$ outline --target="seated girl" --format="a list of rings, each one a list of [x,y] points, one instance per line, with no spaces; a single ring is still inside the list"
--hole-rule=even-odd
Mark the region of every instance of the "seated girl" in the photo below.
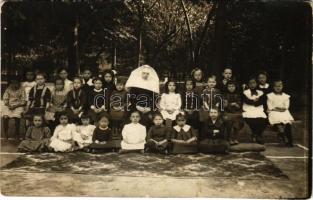
[[[26,98],[25,100],[26,95],[24,89],[22,88],[20,83],[18,79],[14,78],[13,77],[10,81],[9,86],[5,91],[3,95],[3,101],[4,105],[1,105],[1,115],[3,119],[4,132],[4,136],[7,141],[9,137],[8,130],[9,132],[9,119],[14,119],[15,123],[15,139],[19,141],[20,139],[20,122],[22,115],[24,111],[24,107],[26,103]]]
[[[75,123],[79,123],[80,120],[79,119],[82,114],[84,110],[85,105],[87,100],[87,96],[81,86],[82,86],[82,80],[78,77],[74,77],[73,80],[73,89],[67,93],[67,108],[66,110],[68,114],[70,120]]]
[[[130,119],[131,123],[125,125],[122,131],[122,136],[123,140],[121,142],[121,153],[125,152],[134,151],[139,151],[144,154],[144,148],[146,141],[146,127],[142,125],[139,123],[140,119],[140,115],[138,111],[133,111],[130,116]]]
[[[252,140],[255,142],[260,144],[264,144],[263,138],[262,135],[267,123],[267,117],[264,111],[264,106],[265,96],[263,91],[257,89],[257,83],[256,78],[252,77],[251,76],[248,82],[248,89],[243,92],[243,118],[250,128],[252,132]]]
[[[186,80],[185,85],[185,90],[182,95],[182,110],[184,110],[186,115],[187,123],[191,125],[194,128],[198,130],[200,129],[199,120],[199,111],[201,103],[201,98],[200,94],[196,93],[195,88],[195,82],[191,80]]]
[[[186,116],[180,113],[176,117],[176,121],[177,125],[173,127],[173,128],[171,136],[171,142],[173,143],[172,152],[174,154],[193,153],[197,153],[198,149],[197,148],[197,136],[195,131],[191,126],[186,124]]]
[[[166,121],[166,126],[168,127],[172,127],[172,120],[173,122],[176,118],[177,114],[179,114],[182,103],[181,100],[181,96],[176,91],[176,85],[174,81],[168,81],[165,85],[165,93],[163,93],[161,97],[160,104],[161,113],[163,117]]]
[[[74,135],[74,139],[77,143],[80,149],[82,149],[90,145],[92,142],[93,133],[96,127],[94,125],[90,124],[91,119],[89,118],[91,117],[85,114],[82,114],[81,118],[81,125],[78,125],[76,129],[76,134]]]
[[[55,118],[57,113],[64,111],[65,111],[66,107],[66,103],[67,93],[64,89],[64,82],[62,79],[58,78],[55,81],[55,89],[52,93],[52,97],[50,105],[47,110],[45,115],[45,119],[48,121],[50,121],[55,122]],[[54,125],[53,129],[55,127]],[[49,123],[52,124],[54,123]]]
[[[228,143],[226,139],[226,127],[222,119],[219,115],[218,109],[216,108],[212,108],[209,112],[209,118],[205,124],[203,131],[201,135],[201,140],[199,144],[199,151],[203,153],[228,153]]]
[[[106,116],[102,116],[99,121],[98,124],[93,133],[92,140],[92,144],[90,144],[89,149],[90,149],[92,153],[94,153],[98,151],[115,151],[120,148],[120,140],[113,140],[112,136],[112,132],[110,128],[108,127],[109,123],[109,121],[107,117]]]
[[[33,125],[29,126],[26,132],[25,139],[19,144],[18,149],[19,152],[42,152],[48,150],[49,142],[51,135],[50,129],[46,126],[44,126],[44,121],[42,116],[40,115],[34,115],[33,120]]]
[[[149,129],[146,140],[147,141],[146,146],[146,151],[149,152],[155,152],[167,154],[168,152],[169,142],[171,134],[171,129],[163,125],[163,119],[162,115],[157,113],[157,114],[154,115],[153,120],[154,125]]]
[[[88,105],[89,109],[90,107],[89,114],[94,122],[98,122],[99,118],[104,115],[108,115],[107,111],[108,109],[108,104],[107,106],[109,95],[108,97],[107,89],[103,89],[102,86],[103,84],[101,79],[99,78],[95,78],[93,84],[94,82],[94,89],[89,92]]]
[[[290,96],[287,94],[283,92],[283,82],[280,80],[276,80],[273,87],[274,91],[273,92],[268,94],[267,97],[268,113],[269,123],[273,126],[275,127],[278,132],[278,137],[284,142],[286,146],[291,147],[293,146],[293,142],[291,129],[291,125],[294,120],[289,111],[290,100]]]
[[[226,86],[226,90],[224,94],[224,119],[226,127],[227,138],[231,146],[239,143],[237,138],[238,134],[238,131],[244,126],[244,122],[242,116],[242,110],[241,106],[242,106],[241,96],[238,91],[238,88],[237,83],[231,80],[227,82]]]
[[[59,115],[59,122],[60,124],[55,128],[54,133],[50,140],[51,140],[50,147],[51,148],[56,152],[69,152],[74,150],[74,143],[75,145],[74,136],[76,133],[76,125],[74,124],[70,124],[68,114],[62,111]]]

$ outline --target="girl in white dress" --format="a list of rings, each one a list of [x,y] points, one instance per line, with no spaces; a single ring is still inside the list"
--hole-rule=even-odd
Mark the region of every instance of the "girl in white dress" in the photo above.
[[[80,149],[81,149],[90,145],[92,142],[93,133],[96,127],[95,125],[90,124],[90,117],[87,115],[83,114],[81,117],[81,125],[78,125],[75,132],[74,139],[77,143]]]
[[[177,115],[180,113],[180,109],[182,104],[182,102],[180,94],[176,92],[176,85],[174,81],[168,81],[165,85],[165,93],[162,94],[160,104],[160,111],[163,117],[166,121],[166,126],[168,127],[172,127],[172,121],[174,121],[175,120]]]
[[[267,94],[267,98],[268,114],[269,122],[278,132],[278,136],[287,146],[291,147],[293,146],[292,141],[291,124],[294,120],[288,109],[289,109],[290,99],[290,95],[287,94],[283,92],[283,82],[280,80],[278,80],[274,82],[273,88],[273,92]]]
[[[131,123],[125,125],[122,131],[122,135],[123,139],[121,142],[121,153],[136,150],[140,150],[142,154],[144,152],[144,148],[146,141],[145,142],[146,134],[146,127],[142,125],[139,123],[140,117],[139,111],[135,111],[131,113],[130,118]]]
[[[76,131],[76,125],[74,124],[70,124],[68,115],[64,112],[63,112],[59,114],[59,120],[60,124],[56,127],[53,136],[51,137],[51,141],[50,146],[54,151],[59,152],[66,152],[73,151],[74,149],[74,135],[77,134]]]
[[[252,132],[252,140],[260,144],[263,144],[262,134],[266,126],[267,121],[266,120],[267,117],[264,111],[264,106],[263,106],[266,98],[263,91],[257,89],[257,83],[256,78],[252,77],[248,80],[248,85],[249,89],[245,90],[243,93],[243,108],[242,106],[243,111],[242,115],[244,119],[249,126]]]

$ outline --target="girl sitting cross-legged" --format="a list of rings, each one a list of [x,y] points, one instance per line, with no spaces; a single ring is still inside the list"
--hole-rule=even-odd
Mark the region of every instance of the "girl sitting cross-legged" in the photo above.
[[[122,135],[123,139],[121,142],[121,153],[132,151],[139,151],[144,154],[144,148],[146,141],[146,127],[142,125],[139,123],[140,119],[140,116],[139,111],[133,111],[130,116],[130,119],[131,123],[125,125],[122,131]]]
[[[26,132],[25,139],[19,144],[18,149],[19,152],[42,152],[48,150],[49,142],[51,135],[50,129],[46,126],[44,126],[44,121],[43,116],[39,115],[34,115],[33,118],[33,125],[29,126]]]
[[[220,116],[217,108],[212,108],[209,112],[209,118],[205,124],[203,131],[201,135],[201,140],[199,144],[199,151],[203,153],[227,153],[228,151],[228,143],[226,139],[226,128],[225,124]]]
[[[77,143],[80,149],[82,149],[89,146],[92,142],[92,139],[94,131],[96,127],[94,125],[90,124],[91,120],[90,116],[85,114],[82,114],[81,118],[81,124],[79,125],[77,125],[76,132],[74,136],[74,139]]]
[[[59,113],[59,122],[60,124],[55,128],[53,136],[51,138],[50,148],[57,152],[69,152],[74,150],[74,146],[75,142],[74,140],[74,136],[76,133],[76,125],[74,124],[70,124],[69,122],[69,118],[66,112],[63,112]]]
[[[149,152],[155,152],[167,154],[168,152],[169,144],[171,133],[171,129],[167,127],[163,124],[163,118],[161,114],[157,113],[153,116],[153,121],[154,125],[150,128],[148,132],[146,142],[147,140],[146,147],[146,151]]]
[[[98,124],[93,133],[92,140],[92,144],[90,144],[89,148],[93,154],[94,153],[100,151],[106,151],[104,152],[111,151],[115,151],[120,148],[120,140],[114,140],[112,137],[112,130],[108,127],[109,123],[109,121],[107,117],[106,116],[102,116],[99,121]]]
[[[195,131],[191,126],[186,124],[186,119],[185,115],[179,113],[176,117],[176,121],[177,125],[173,127],[171,138],[171,142],[173,143],[172,152],[174,154],[193,153],[197,153],[198,149],[197,148],[197,136]]]
[[[3,101],[4,105],[1,105],[1,114],[3,119],[4,133],[5,139],[8,140],[9,136],[8,137],[9,125],[9,119],[14,119],[15,123],[15,134],[16,140],[20,140],[19,128],[20,130],[20,120],[22,116],[22,114],[24,110],[24,106],[26,103],[25,95],[26,96],[24,89],[21,86],[19,81],[15,78],[14,78],[10,80],[9,86],[5,91],[3,97]]]

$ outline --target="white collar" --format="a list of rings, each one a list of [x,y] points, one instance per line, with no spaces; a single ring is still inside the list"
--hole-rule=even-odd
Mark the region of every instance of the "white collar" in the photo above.
[[[95,87],[94,90],[96,92],[101,92],[103,90],[101,89],[97,90]]]
[[[188,130],[192,127],[190,126],[186,124],[187,125],[185,125],[182,127],[181,127],[177,125],[173,127],[177,132],[180,132],[182,128],[185,132],[190,131]]]
[[[107,130],[109,127],[104,128],[104,129],[99,126],[99,129],[102,130]]]

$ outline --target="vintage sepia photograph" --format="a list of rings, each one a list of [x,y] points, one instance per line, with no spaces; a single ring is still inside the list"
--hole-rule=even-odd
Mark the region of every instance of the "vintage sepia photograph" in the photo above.
[[[1,89],[0,198],[21,197],[95,197],[202,198],[267,199],[311,199],[312,182],[312,1],[308,0],[96,0],[22,0],[10,1],[1,0]]]

